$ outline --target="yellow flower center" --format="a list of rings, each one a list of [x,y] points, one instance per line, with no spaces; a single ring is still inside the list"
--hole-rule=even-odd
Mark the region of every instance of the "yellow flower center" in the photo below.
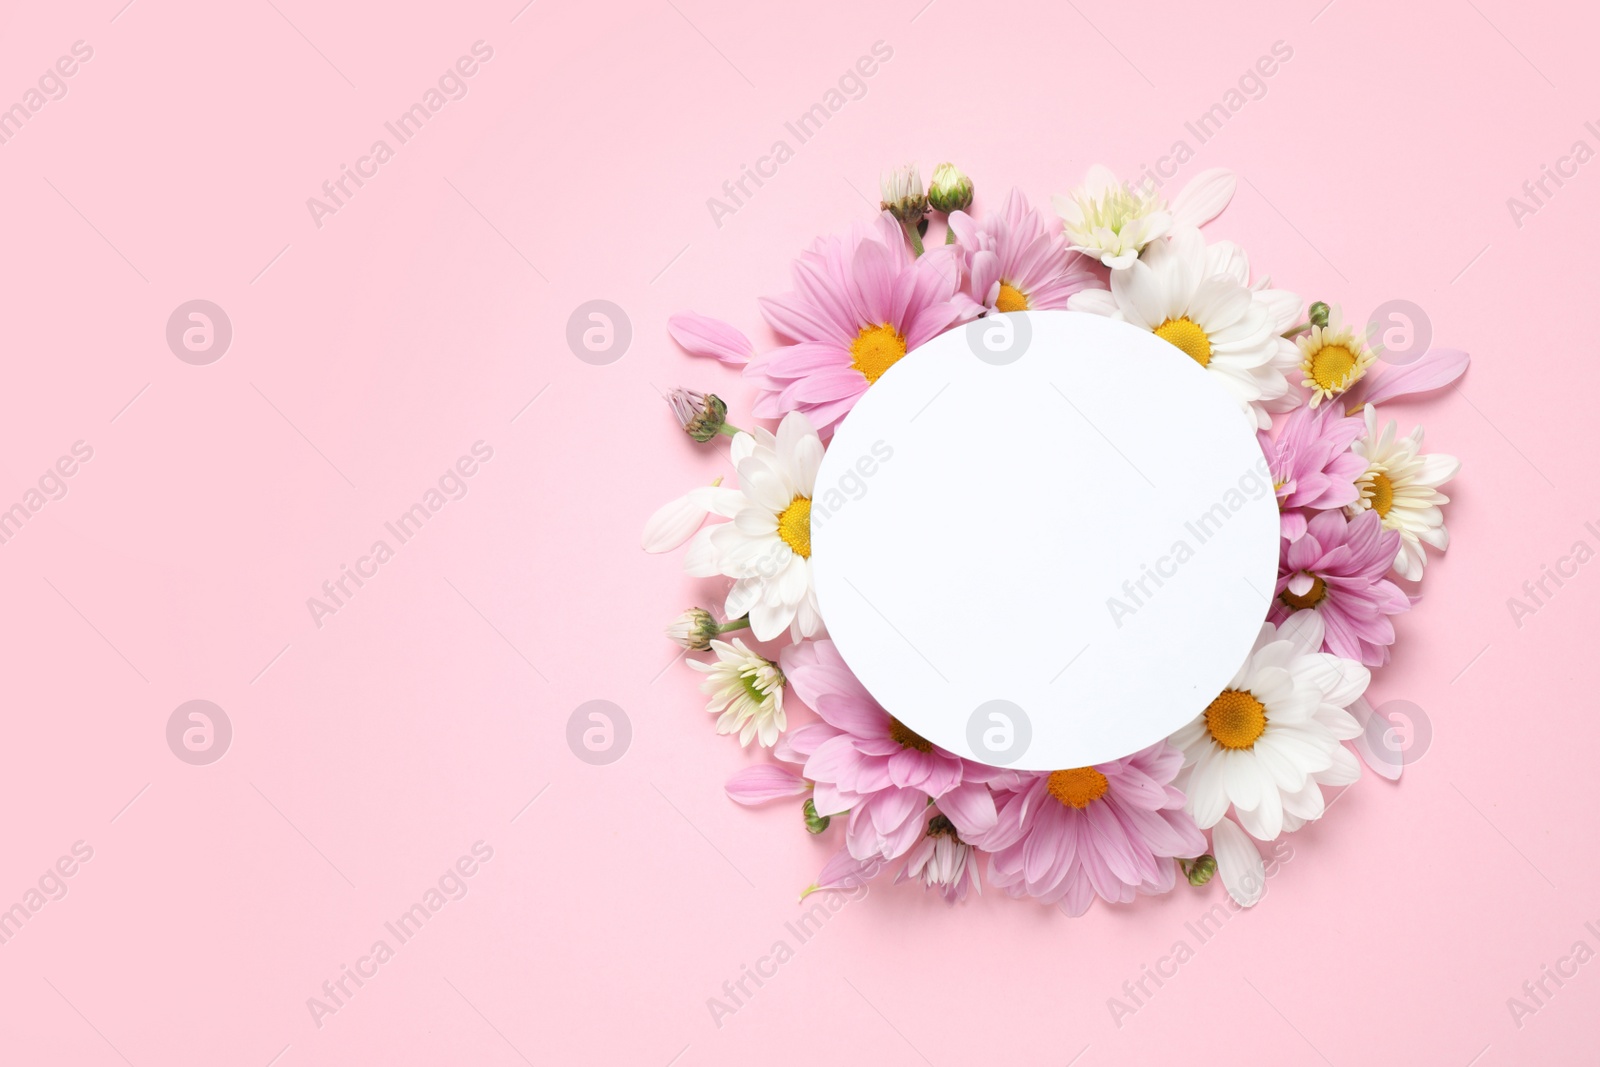
[[[1380,471],[1374,473],[1371,478],[1371,505],[1381,518],[1386,518],[1394,503],[1395,496],[1393,483],[1386,473]]]
[[[1052,772],[1048,779],[1048,792],[1062,804],[1080,810],[1104,796],[1109,789],[1109,783],[1106,777],[1092,766]]]
[[[895,363],[906,354],[905,338],[889,324],[881,324],[862,328],[857,337],[851,344],[852,366],[862,374],[870,384],[874,383]]]
[[[1263,733],[1267,724],[1264,705],[1249,692],[1229,689],[1222,692],[1207,708],[1204,714],[1208,731],[1214,740],[1223,747],[1232,750],[1250,749]]]
[[[1209,366],[1212,350],[1209,338],[1203,329],[1186,316],[1175,319],[1168,319],[1155,328],[1154,333],[1180,349],[1203,367]]]
[[[1029,309],[1028,299],[1025,294],[1008,283],[1002,281],[996,302],[997,311],[1004,312],[1024,311]]]
[[[932,743],[924,738],[895,718],[891,716],[890,723],[890,737],[904,749],[912,749],[926,753],[932,750]]]
[[[811,498],[797,495],[778,517],[778,533],[781,540],[800,556],[808,559],[811,553],[810,527],[811,507]]]
[[[1324,581],[1321,577],[1313,575],[1313,582],[1311,587],[1305,594],[1299,595],[1294,594],[1286,588],[1280,595],[1280,599],[1290,608],[1294,610],[1304,609],[1313,607],[1326,596],[1326,586]]]
[[[1331,344],[1319,348],[1306,362],[1304,369],[1319,389],[1329,392],[1339,392],[1351,385],[1358,362],[1356,355],[1343,345]]]

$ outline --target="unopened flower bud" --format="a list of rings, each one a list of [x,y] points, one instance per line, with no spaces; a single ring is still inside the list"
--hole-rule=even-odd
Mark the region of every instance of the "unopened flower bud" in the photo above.
[[[972,181],[951,163],[945,162],[938,165],[933,173],[928,193],[928,201],[934,209],[947,214],[968,209],[973,201],[974,189]]]
[[[831,817],[818,815],[812,798],[807,798],[803,804],[803,814],[807,831],[813,835],[820,834],[826,830],[830,822]]]
[[[1216,860],[1209,854],[1205,854],[1199,857],[1188,860],[1179,860],[1180,865],[1190,885],[1198,887],[1206,885],[1210,881],[1216,870]]]
[[[1318,301],[1310,305],[1309,312],[1309,321],[1315,326],[1326,328],[1329,322],[1330,308],[1327,303]]]
[[[698,607],[694,607],[687,610],[666,628],[667,636],[677,644],[691,651],[703,651],[708,649],[712,640],[720,631],[720,627],[716,620],[708,610]]]
[[[669,391],[667,399],[684,430],[694,440],[701,443],[708,442],[723,430],[726,420],[727,407],[725,402],[715,395],[679,388]]]
[[[914,226],[923,219],[928,210],[928,197],[924,189],[918,168],[915,164],[908,164],[882,177],[880,185],[882,198],[881,208],[888,211],[904,225]]]

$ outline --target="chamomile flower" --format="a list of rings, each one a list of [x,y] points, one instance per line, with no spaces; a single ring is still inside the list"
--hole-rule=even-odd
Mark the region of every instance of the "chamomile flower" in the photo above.
[[[1310,393],[1309,406],[1316,409],[1323,401],[1344,393],[1363,377],[1376,358],[1362,334],[1343,321],[1338,311],[1334,311],[1326,326],[1312,325],[1309,331],[1296,340],[1301,356],[1299,366],[1303,378],[1302,383]]]
[[[1402,538],[1393,567],[1405,580],[1421,579],[1427,560],[1424,544],[1443,552],[1450,542],[1440,505],[1448,503],[1448,497],[1436,489],[1457,474],[1461,463],[1451,455],[1420,453],[1424,430],[1418,425],[1409,436],[1397,439],[1397,424],[1391,420],[1379,433],[1375,408],[1369,404],[1364,411],[1366,435],[1353,443],[1352,450],[1366,461],[1366,469],[1356,482],[1361,498],[1347,509],[1352,516],[1369,509],[1377,512],[1385,529],[1398,530]]]
[[[763,748],[773,746],[786,726],[783,704],[784,676],[776,664],[753,652],[738,638],[729,643],[719,640],[709,642],[718,659],[711,661],[688,660],[689,666],[708,675],[699,688],[711,698],[706,711],[719,715],[716,726],[718,734],[738,733],[741,745],[747,745],[754,737]]]

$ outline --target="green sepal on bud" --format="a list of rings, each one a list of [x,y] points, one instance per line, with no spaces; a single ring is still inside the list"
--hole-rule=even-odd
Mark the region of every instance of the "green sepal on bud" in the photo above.
[[[1215,874],[1216,868],[1216,861],[1212,855],[1205,854],[1193,859],[1179,859],[1180,868],[1191,886],[1199,887],[1207,884]]]
[[[974,189],[972,180],[949,162],[939,164],[933,172],[928,193],[928,201],[934,209],[947,214],[968,209],[973,201]]]
[[[726,424],[727,404],[714,394],[706,394],[687,389],[677,388],[670,391],[667,397],[668,401],[685,432],[696,442],[706,443],[723,431]]]
[[[1308,318],[1311,324],[1318,327],[1326,328],[1329,322],[1330,308],[1327,303],[1318,301],[1310,305]]]
[[[828,827],[831,817],[818,815],[812,798],[807,798],[803,804],[802,810],[807,831],[814,835],[823,833]]]

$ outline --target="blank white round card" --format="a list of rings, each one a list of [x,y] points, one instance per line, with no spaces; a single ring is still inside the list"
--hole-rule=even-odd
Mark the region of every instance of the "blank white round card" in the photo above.
[[[841,656],[885,709],[918,735],[966,758],[1018,769],[1062,769],[1107,762],[1156,743],[1201,713],[1244,662],[1261,627],[1276,577],[1279,519],[1270,476],[1250,422],[1213,374],[1155,334],[1103,317],[1058,310],[990,316],[937,337],[890,367],[838,426],[819,471],[812,506],[812,564],[821,614]]]

